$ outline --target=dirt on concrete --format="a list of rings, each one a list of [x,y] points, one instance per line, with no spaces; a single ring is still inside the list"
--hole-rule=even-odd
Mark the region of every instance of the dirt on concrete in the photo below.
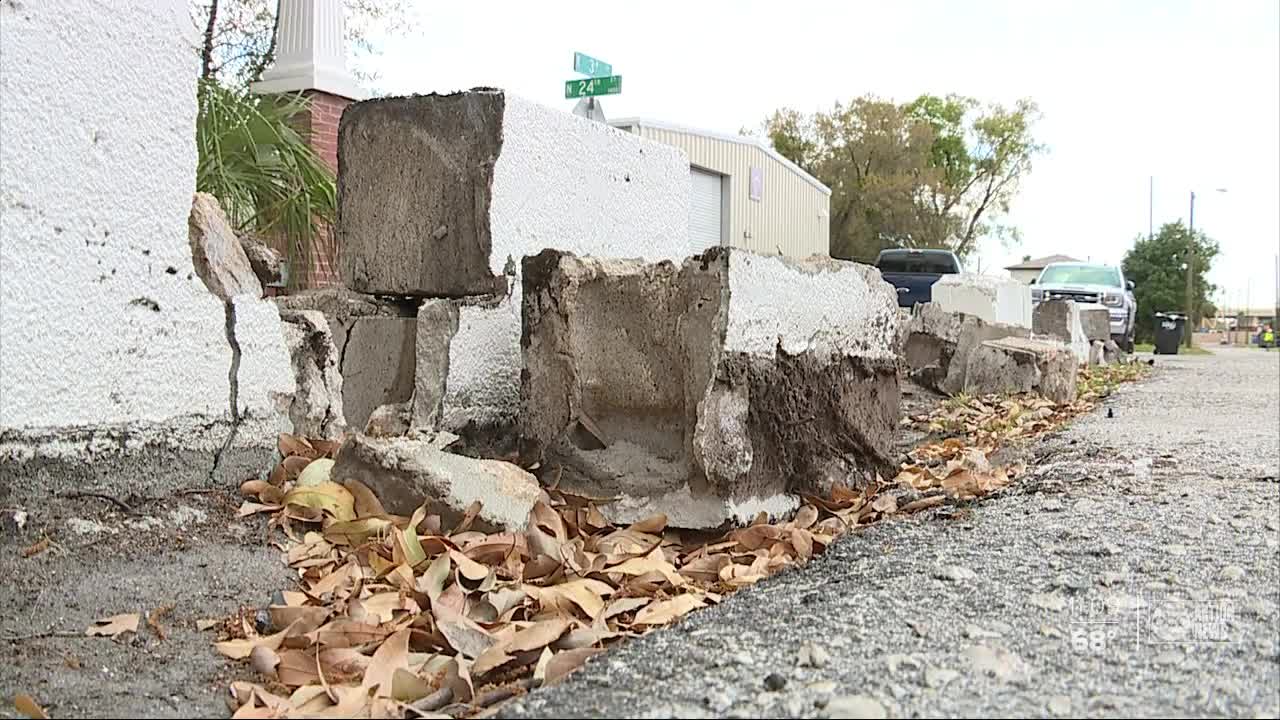
[[[226,717],[227,684],[248,671],[227,662],[212,646],[216,630],[198,631],[197,620],[229,618],[243,605],[265,607],[274,593],[293,587],[292,573],[284,564],[279,550],[270,545],[262,516],[240,519],[234,512],[240,501],[236,493],[220,491],[120,499],[131,511],[98,497],[52,498],[37,506],[27,505],[28,518],[23,529],[0,534],[0,644],[7,656],[0,668],[0,717],[15,717],[12,702],[17,693],[29,694],[54,717]],[[85,631],[98,619],[126,613],[140,614],[139,631],[112,638],[86,636]],[[173,610],[158,618],[164,638],[147,626],[147,615],[168,606]],[[46,537],[50,542],[45,550],[23,557]]]

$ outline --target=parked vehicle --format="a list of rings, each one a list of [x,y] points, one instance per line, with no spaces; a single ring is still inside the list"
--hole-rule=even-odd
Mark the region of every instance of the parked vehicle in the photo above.
[[[1034,304],[1050,299],[1069,299],[1079,304],[1102,306],[1108,310],[1111,337],[1125,352],[1133,352],[1137,310],[1137,302],[1133,292],[1134,282],[1126,280],[1120,268],[1101,264],[1077,263],[1052,263],[1044,268],[1032,285],[1032,300]]]
[[[962,272],[958,258],[951,251],[928,249],[887,249],[880,252],[876,262],[883,278],[897,289],[898,306],[909,308],[918,303],[930,303],[932,286],[945,274],[956,274]]]

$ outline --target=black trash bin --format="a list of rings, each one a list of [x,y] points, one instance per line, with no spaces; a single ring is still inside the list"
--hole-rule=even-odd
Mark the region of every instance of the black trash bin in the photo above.
[[[1186,314],[1174,313],[1156,313],[1155,341],[1154,354],[1162,354],[1175,355],[1179,353],[1179,348],[1184,337],[1186,318]]]

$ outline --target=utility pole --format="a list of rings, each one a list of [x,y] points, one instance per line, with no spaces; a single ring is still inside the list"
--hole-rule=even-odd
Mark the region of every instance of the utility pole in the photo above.
[[[1151,186],[1147,195],[1147,241],[1156,236],[1152,231],[1156,227],[1152,223],[1152,218],[1155,217],[1156,195],[1156,176],[1151,176]]]
[[[1276,254],[1275,281],[1275,302],[1274,313],[1272,321],[1272,327],[1276,332],[1280,332],[1280,254]]]
[[[1184,346],[1188,348],[1192,347],[1193,329],[1192,325],[1193,319],[1193,276],[1194,268],[1193,264],[1195,252],[1194,221],[1195,192],[1191,190],[1190,197],[1189,228],[1189,234],[1186,258],[1186,282],[1185,297],[1186,313]]]

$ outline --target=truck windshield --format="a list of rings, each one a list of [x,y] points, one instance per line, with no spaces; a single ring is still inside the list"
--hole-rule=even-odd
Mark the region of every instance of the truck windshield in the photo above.
[[[1115,268],[1103,266],[1086,266],[1063,265],[1046,267],[1037,283],[1041,284],[1087,284],[1120,287],[1120,277],[1118,272]]]
[[[900,273],[913,273],[946,274],[958,272],[953,262],[945,256],[904,255],[890,255],[882,257],[877,264],[881,272]]]

